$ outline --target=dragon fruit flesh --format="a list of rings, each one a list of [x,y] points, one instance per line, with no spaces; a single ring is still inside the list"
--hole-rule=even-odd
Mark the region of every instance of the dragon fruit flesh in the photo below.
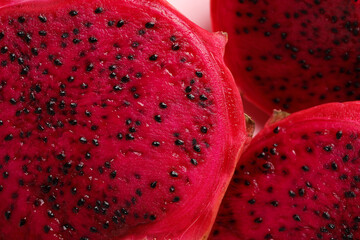
[[[349,102],[347,103],[330,103],[295,113],[281,120],[275,118],[252,140],[250,145],[240,159],[233,178],[220,209],[210,239],[307,239],[360,239],[360,231],[359,227],[360,219],[360,173],[359,168],[360,154],[360,102]]]
[[[247,139],[240,97],[232,77],[222,60],[226,39],[222,33],[213,34],[201,29],[182,16],[163,0],[40,0],[42,1],[1,1],[0,10],[0,239],[52,240],[65,239],[79,240],[94,239],[201,239],[207,235],[215,218],[221,200],[235,167],[243,142]]]
[[[282,109],[288,112],[292,112],[329,102],[340,102],[356,100],[360,100],[360,51],[359,47],[360,35],[359,17],[360,11],[360,2],[353,0],[271,0],[212,0],[212,18],[214,30],[221,30],[230,34],[225,59],[245,97],[265,111],[271,113],[273,109]]]

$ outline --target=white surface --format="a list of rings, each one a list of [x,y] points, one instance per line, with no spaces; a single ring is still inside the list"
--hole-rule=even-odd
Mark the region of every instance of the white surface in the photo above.
[[[211,30],[210,15],[210,0],[168,0],[171,4],[183,14],[189,18],[200,26],[208,30]]]
[[[211,31],[210,8],[210,0],[168,0],[175,8],[187,17],[200,26],[210,31]],[[260,110],[250,103],[243,99],[245,112],[256,122],[256,133],[261,129],[268,118],[268,116]]]

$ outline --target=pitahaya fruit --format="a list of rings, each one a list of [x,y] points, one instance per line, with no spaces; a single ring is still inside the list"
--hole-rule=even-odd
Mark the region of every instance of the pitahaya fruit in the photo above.
[[[348,103],[333,103],[322,105],[295,113],[282,120],[272,119],[258,135],[252,140],[250,145],[240,159],[233,178],[222,204],[210,239],[307,239],[360,239],[360,174],[359,169],[360,153],[360,102],[350,102]]]
[[[288,112],[292,112],[329,102],[360,100],[360,50],[358,46],[360,26],[359,25],[360,3],[353,0],[271,0],[212,0],[212,18],[214,30],[228,31],[229,37],[225,59],[236,80],[239,87],[246,97],[266,112],[271,113],[273,109],[282,109]]]
[[[4,1],[0,10],[0,239],[50,240],[55,239],[83,240],[88,239],[200,239],[207,235],[215,218],[220,202],[234,170],[243,142],[247,139],[240,96],[235,90],[235,82],[221,59],[226,39],[222,33],[213,34],[201,29],[181,15],[163,0],[55,0],[35,1]]]

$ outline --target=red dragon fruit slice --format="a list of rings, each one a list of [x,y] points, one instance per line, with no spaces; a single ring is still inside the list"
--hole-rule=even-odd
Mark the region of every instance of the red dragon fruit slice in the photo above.
[[[282,109],[288,112],[293,112],[324,103],[356,100],[360,99],[360,77],[359,20],[359,2],[352,0],[271,0],[212,0],[212,17],[214,29],[228,32],[229,38],[225,60],[232,71],[239,87],[247,98],[265,111],[271,113],[273,109]]]
[[[359,169],[360,153],[360,102],[342,103],[326,104],[296,113],[282,120],[268,123],[264,129],[255,137],[239,161],[236,171],[220,209],[212,235],[211,239],[306,239],[360,239],[359,225],[360,221],[360,173]]]
[[[215,218],[219,205],[235,167],[243,142],[247,139],[241,101],[231,74],[223,63],[222,56],[226,39],[223,34],[211,34],[197,27],[162,0],[67,0],[48,0],[44,1],[4,1],[0,11],[0,239],[50,240],[55,239],[75,240],[148,239],[200,239],[207,235]]]

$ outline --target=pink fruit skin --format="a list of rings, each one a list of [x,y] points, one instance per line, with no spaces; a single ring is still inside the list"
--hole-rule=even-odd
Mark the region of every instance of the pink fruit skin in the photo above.
[[[240,159],[233,178],[220,208],[210,239],[341,239],[358,239],[360,235],[358,228],[360,220],[359,200],[360,192],[360,177],[358,169],[360,142],[358,137],[360,132],[359,116],[360,102],[326,104],[298,112],[275,122],[270,121],[265,127],[253,140]]]
[[[211,0],[211,6],[212,24],[215,31],[226,31],[229,35],[229,42],[226,48],[225,60],[232,72],[239,88],[246,98],[270,115],[273,109],[280,109],[288,112],[292,112],[329,102],[339,102],[359,100],[360,96],[358,74],[360,63],[358,58],[360,52],[357,46],[359,28],[356,24],[359,20],[359,2],[348,0],[315,1],[311,0],[299,1],[294,0],[286,1],[277,0],[273,1],[260,0],[256,1],[218,0]]]
[[[146,0],[96,1],[74,0],[66,1],[3,1],[0,10],[0,46],[4,53],[0,55],[0,175],[0,239],[48,239],[99,239],[103,240],[134,239],[204,239],[208,235],[244,144],[247,137],[241,99],[231,74],[223,62],[223,52],[227,39],[223,33],[210,33],[196,26],[179,13],[165,1]],[[185,90],[191,84],[193,97]]]

